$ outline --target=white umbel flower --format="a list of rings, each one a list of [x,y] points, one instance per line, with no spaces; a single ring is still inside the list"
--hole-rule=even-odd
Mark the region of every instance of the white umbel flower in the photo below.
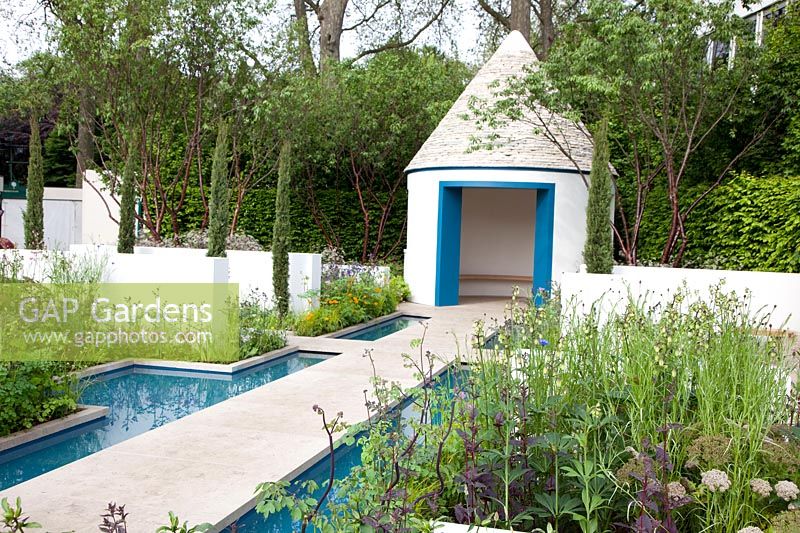
[[[719,492],[721,493],[726,491],[730,488],[731,483],[727,473],[717,469],[713,469],[701,474],[701,483],[705,485],[709,490],[711,492]]]
[[[797,485],[793,482],[787,480],[783,480],[776,483],[774,488],[776,495],[785,501],[790,502],[796,499],[800,494],[800,490]]]
[[[763,498],[768,497],[772,491],[772,487],[768,481],[759,478],[755,478],[750,481],[750,486],[753,492]]]

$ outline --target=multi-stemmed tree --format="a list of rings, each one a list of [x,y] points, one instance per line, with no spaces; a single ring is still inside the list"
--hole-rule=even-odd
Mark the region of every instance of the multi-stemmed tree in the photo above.
[[[706,197],[714,191],[784,113],[777,99],[762,98],[760,92],[770,89],[759,83],[762,55],[746,22],[734,14],[732,2],[700,2],[693,0],[650,0],[632,3],[621,0],[589,0],[585,17],[565,27],[545,62],[530,71],[526,79],[512,84],[497,111],[513,120],[534,117],[530,127],[547,136],[568,155],[569,149],[541,116],[541,109],[554,110],[578,123],[595,123],[603,116],[610,117],[613,161],[619,175],[615,182],[617,215],[613,233],[624,261],[636,265],[641,227],[646,217],[648,198],[653,191],[664,191],[670,212],[660,257],[662,263],[680,264],[690,238],[686,231],[686,221]],[[722,130],[736,140],[731,151],[716,151],[713,158],[703,157],[703,151]]]

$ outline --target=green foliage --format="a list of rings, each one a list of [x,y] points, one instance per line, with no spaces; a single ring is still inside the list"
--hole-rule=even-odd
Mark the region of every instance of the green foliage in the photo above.
[[[171,511],[169,511],[169,525],[160,526],[160,527],[156,529],[156,533],[201,533],[210,530],[213,526],[208,523],[201,524],[194,526],[189,526],[185,520],[182,524],[179,518]]]
[[[343,249],[348,256],[363,262],[382,260],[401,254],[392,226],[401,229],[404,219],[405,167],[463,89],[469,71],[459,62],[447,59],[432,49],[419,51],[403,50],[380,54],[362,64],[331,65],[323,77],[309,79],[304,77],[290,79],[282,93],[283,99],[271,103],[283,121],[291,126],[298,198],[305,210],[310,212],[324,239],[318,249],[328,245]],[[361,232],[351,239],[350,229],[342,224],[343,219],[360,226]],[[332,190],[340,190],[341,199],[326,202],[324,195],[333,196]]]
[[[30,128],[28,173],[27,180],[27,200],[26,209],[23,216],[24,222],[25,247],[29,249],[44,249],[43,197],[44,179],[42,161],[42,152],[38,119],[32,114],[29,121]]]
[[[67,368],[64,364],[37,362],[9,362],[0,364],[0,437],[71,413],[76,410],[78,395],[75,381],[66,375]]]
[[[686,262],[688,266],[739,270],[754,270],[788,272],[800,272],[800,254],[797,247],[800,235],[800,177],[776,176],[757,177],[745,173],[737,175],[714,191],[687,226],[686,230],[692,240],[686,254]],[[664,202],[653,201],[649,207],[651,213],[648,223],[642,226],[640,258],[645,261],[656,261],[665,237],[663,230],[670,213],[669,206]]]
[[[240,328],[240,358],[243,359],[263,354],[286,346],[287,342],[284,324],[290,320],[285,320],[272,310],[267,308],[261,298],[252,298],[243,302],[240,306],[239,320]]]
[[[362,246],[364,227],[357,196],[352,190],[317,190],[315,194],[317,203],[335,232],[347,260],[357,260],[360,256]],[[249,191],[243,202],[237,231],[255,237],[265,249],[271,249],[275,219],[276,189],[254,189]],[[326,235],[317,223],[314,213],[308,209],[303,189],[292,192],[290,205],[291,223],[289,234],[289,251],[294,252],[320,253],[327,245]],[[384,241],[394,248],[388,259],[394,261],[402,261],[402,253],[405,240],[405,216],[407,200],[406,190],[398,192],[394,210],[395,215],[389,218],[384,229]],[[198,188],[188,188],[184,207],[178,215],[179,224],[183,231],[199,229],[203,214],[203,207]],[[367,205],[371,217],[376,218],[380,216],[380,207],[369,201]],[[375,235],[377,228],[373,224],[370,228],[370,234]]]
[[[679,264],[690,239],[681,230],[696,214],[695,207],[705,201],[702,193],[721,180],[743,152],[747,152],[771,124],[772,116],[781,113],[778,101],[769,97],[760,79],[762,49],[758,48],[746,23],[733,12],[733,3],[698,2],[693,0],[650,0],[632,5],[622,0],[589,0],[586,15],[565,26],[545,63],[517,87],[512,86],[510,102],[503,111],[513,117],[538,103],[579,123],[592,124],[604,117],[610,118],[614,150],[612,161],[619,174],[620,190],[625,194],[616,207],[624,210],[625,224],[617,224],[617,244],[625,261],[637,262],[638,226],[652,215],[647,206],[656,192],[663,193],[670,207],[659,261]],[[735,61],[716,60],[711,66],[706,62],[709,38],[724,44],[736,40]],[[701,182],[707,185],[694,195],[694,186]],[[564,151],[571,149],[555,136]],[[728,139],[721,148],[716,141]]]
[[[273,290],[277,311],[283,317],[288,313],[290,301],[289,288],[289,249],[288,245],[291,228],[291,160],[292,146],[290,141],[286,140],[282,145],[279,156],[278,183],[275,205],[275,219],[273,228],[272,251],[273,270],[272,274],[273,282]]]
[[[46,186],[55,187],[68,187],[73,185],[75,178],[75,159],[71,150],[69,137],[66,133],[53,128],[49,133],[45,139],[43,145],[43,166]]]
[[[777,155],[774,151],[765,155],[764,172],[794,176],[800,172],[800,14],[795,8],[787,9],[786,13],[775,27],[767,29],[765,38],[767,66],[760,82],[769,88],[771,97],[782,103],[786,117],[784,128],[779,130],[777,142],[779,149]]]
[[[24,533],[26,528],[41,528],[41,525],[35,522],[31,522],[28,517],[23,516],[23,512],[20,498],[18,497],[15,504],[10,504],[5,496],[0,502],[0,510],[2,510],[2,519],[3,533]]]
[[[608,122],[603,119],[594,136],[594,152],[590,180],[589,195],[587,207],[586,238],[583,257],[589,273],[599,273],[610,274],[613,266],[613,247],[611,223],[612,182],[609,167]]]
[[[212,166],[211,196],[209,210],[208,257],[225,257],[225,244],[228,233],[230,193],[228,183],[228,125],[226,121],[220,121],[217,136]]]
[[[135,145],[129,145],[128,152],[123,170],[121,190],[120,207],[120,212],[117,249],[118,253],[133,253],[135,242],[136,186],[136,152]]]
[[[685,287],[665,302],[628,301],[626,308],[605,319],[593,305],[586,316],[554,298],[542,308],[515,300],[502,320],[491,325],[497,333],[493,348],[485,348],[484,324],[478,323],[468,374],[460,374],[457,360],[452,382],[437,386],[432,372],[437,360],[418,339],[413,344],[420,354],[403,358],[426,386],[409,392],[376,376],[365,436],[361,437],[362,463],[334,488],[325,513],[314,514],[312,522],[318,531],[358,531],[360,527],[419,530],[433,518],[524,531],[611,531],[624,525],[638,531],[715,531],[734,533],[747,526],[785,525],[787,508],[793,508],[791,481],[800,477],[800,462],[791,452],[800,448],[800,433],[784,425],[788,417],[783,385],[792,365],[781,339],[761,338],[754,333],[770,320],[768,316],[751,316],[746,303],[720,286],[713,289],[708,302],[697,301]],[[308,518],[307,510],[319,502],[316,495],[308,502],[301,486],[287,497],[285,485],[263,492],[259,510],[289,508],[297,519]],[[749,482],[761,479],[772,486],[783,480],[786,497],[757,497]],[[412,406],[400,413],[390,407],[402,398]],[[773,464],[779,454],[787,458],[779,469]]]
[[[295,328],[296,334],[304,336],[315,336],[332,332],[394,312],[401,301],[409,295],[409,289],[404,280],[395,276],[391,278],[388,286],[384,287],[374,281],[370,276],[363,275],[358,277],[341,278],[326,284],[319,295],[319,307],[306,313],[298,318]]]
[[[692,248],[690,257],[700,264],[732,269],[790,272],[800,272],[800,186],[800,177],[775,176],[759,178],[746,174],[741,174],[716,191],[710,198],[703,212],[698,215],[698,222],[692,229],[698,236],[696,245]]]

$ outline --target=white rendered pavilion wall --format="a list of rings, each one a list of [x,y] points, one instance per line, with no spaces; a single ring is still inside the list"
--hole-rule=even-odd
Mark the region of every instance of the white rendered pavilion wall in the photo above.
[[[534,266],[537,191],[533,189],[464,188],[462,192],[460,255],[459,273],[461,277],[459,287],[459,296],[494,296],[511,297],[514,286],[527,287],[531,285]]]
[[[404,276],[411,289],[411,302],[435,306],[437,250],[440,182],[489,182],[550,183],[555,185],[555,197],[553,233],[552,281],[559,282],[562,272],[577,272],[582,262],[582,253],[585,240],[585,218],[588,190],[580,176],[575,172],[502,168],[492,169],[465,168],[461,169],[434,169],[413,171],[408,176],[408,217],[407,244],[404,263]]]

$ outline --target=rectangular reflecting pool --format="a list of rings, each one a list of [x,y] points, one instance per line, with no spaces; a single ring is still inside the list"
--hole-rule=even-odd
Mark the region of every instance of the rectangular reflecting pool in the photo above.
[[[370,325],[341,335],[337,335],[336,338],[353,340],[372,341],[382,338],[407,328],[412,325],[428,319],[429,317],[410,315],[400,315],[375,324]]]
[[[0,453],[0,490],[28,480],[123,441],[318,363],[337,354],[298,351],[232,374],[159,368],[145,365],[131,365],[117,370],[87,378],[81,382],[85,387],[80,396],[80,403],[110,407],[106,417],[8,450]]]

